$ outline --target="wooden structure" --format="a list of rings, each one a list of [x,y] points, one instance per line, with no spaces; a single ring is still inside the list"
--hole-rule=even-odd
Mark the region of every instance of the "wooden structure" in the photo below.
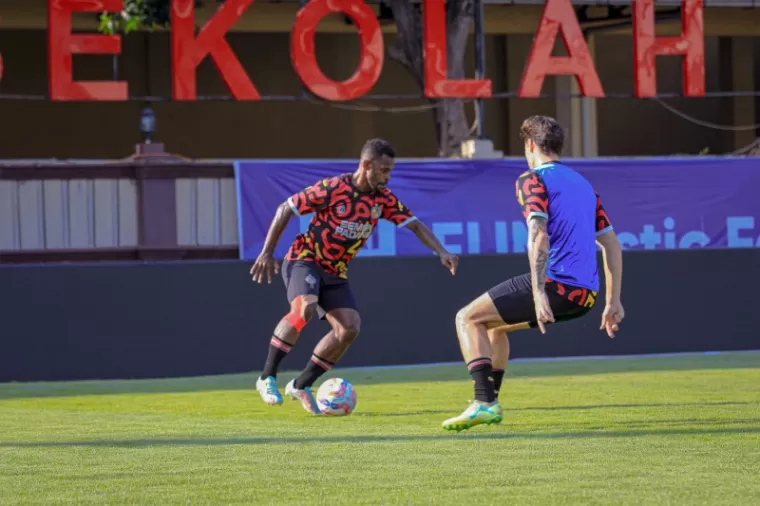
[[[6,162],[0,164],[0,263],[141,260],[147,261],[237,258],[237,211],[232,162],[187,161],[179,158],[153,155],[118,161],[54,162]]]

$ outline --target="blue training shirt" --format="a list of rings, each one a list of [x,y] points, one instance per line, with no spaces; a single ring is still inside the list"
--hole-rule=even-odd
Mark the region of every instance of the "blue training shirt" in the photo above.
[[[599,195],[588,181],[576,171],[560,163],[550,162],[525,172],[516,181],[517,198],[526,221],[535,216],[546,217],[550,251],[546,276],[557,282],[599,291],[599,278],[597,260],[596,238],[612,229],[611,223],[602,205]]]

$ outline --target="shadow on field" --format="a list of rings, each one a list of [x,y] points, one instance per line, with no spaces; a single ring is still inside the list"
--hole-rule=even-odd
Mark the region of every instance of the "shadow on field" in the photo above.
[[[701,406],[699,407],[722,406],[735,406],[757,404],[753,402],[738,402],[723,401],[719,402],[668,403],[626,404],[583,405],[579,406],[536,406],[515,408],[511,407],[503,407],[504,412],[539,411],[565,411],[588,410],[613,409],[640,409]],[[353,413],[353,416],[370,417],[401,417],[451,414],[451,410],[422,410],[414,412],[368,412],[358,411]]]
[[[582,376],[606,374],[722,369],[760,369],[760,353],[726,353],[712,356],[692,356],[569,360],[510,363],[507,370],[507,378],[533,378],[567,376]],[[146,380],[122,380],[0,384],[0,399],[131,394],[174,393],[239,390],[254,390],[256,374],[249,374]],[[359,386],[368,385],[425,382],[469,381],[470,377],[463,365],[439,366],[399,369],[332,369],[329,377],[344,377]],[[278,375],[278,382],[283,386],[298,373],[284,372]]]
[[[662,436],[711,436],[746,434],[760,434],[760,426],[737,428],[720,428],[700,429],[696,428],[605,431],[551,432],[496,432],[486,428],[476,428],[469,432],[455,434],[442,431],[436,435],[355,435],[304,437],[270,437],[262,436],[222,438],[197,438],[114,440],[77,441],[67,442],[0,442],[0,448],[131,448],[142,447],[265,445],[290,444],[346,444],[421,441],[480,440],[498,440],[505,439],[518,440],[527,439],[536,440],[613,438],[628,438]]]

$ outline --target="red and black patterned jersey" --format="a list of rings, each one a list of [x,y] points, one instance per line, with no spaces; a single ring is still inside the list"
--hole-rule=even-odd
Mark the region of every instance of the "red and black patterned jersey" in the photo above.
[[[357,254],[371,235],[377,223],[381,218],[391,222],[400,227],[406,226],[417,218],[387,187],[377,191],[362,192],[354,185],[351,173],[324,179],[291,196],[287,201],[294,213],[298,216],[315,213],[306,232],[297,235],[286,255],[287,260],[314,261],[329,273],[346,279],[348,264]]]
[[[595,228],[597,235],[601,235],[613,229],[609,217],[601,201],[601,198],[598,192],[595,189],[594,191],[596,198],[596,208],[595,212],[596,222],[596,226]]]

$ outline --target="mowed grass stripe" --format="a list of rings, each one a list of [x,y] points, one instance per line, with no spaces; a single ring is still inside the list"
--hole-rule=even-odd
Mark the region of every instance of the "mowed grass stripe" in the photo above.
[[[760,355],[720,355],[700,357],[521,363],[509,368],[502,396],[506,414],[504,423],[453,435],[440,429],[440,421],[465,409],[473,388],[464,367],[438,367],[426,369],[332,371],[356,383],[359,397],[357,412],[346,418],[313,418],[288,398],[282,407],[263,406],[252,386],[254,375],[139,381],[14,384],[0,386],[0,504],[461,504],[474,502],[528,504],[757,504],[760,484]],[[293,373],[280,375],[282,387]]]

